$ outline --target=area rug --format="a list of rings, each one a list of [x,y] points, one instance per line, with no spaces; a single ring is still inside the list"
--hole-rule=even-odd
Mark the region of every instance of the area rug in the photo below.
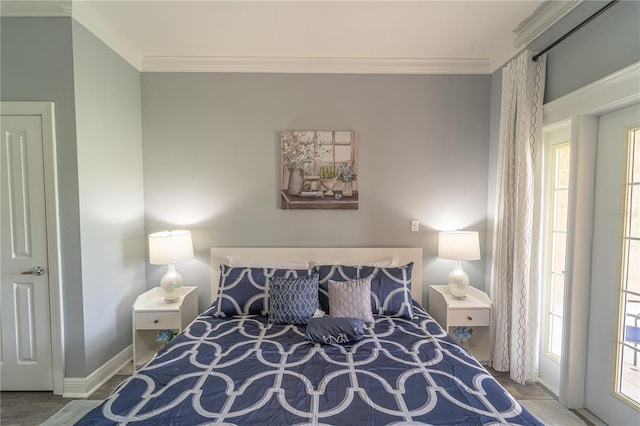
[[[44,426],[67,426],[72,425],[78,421],[83,416],[102,402],[101,400],[73,400],[66,405],[41,425]]]

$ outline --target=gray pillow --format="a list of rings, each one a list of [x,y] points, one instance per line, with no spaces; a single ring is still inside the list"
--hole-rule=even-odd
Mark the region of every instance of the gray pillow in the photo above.
[[[341,282],[330,280],[328,284],[329,302],[330,316],[335,318],[338,317],[359,319],[370,325],[374,325],[371,303],[371,278]]]

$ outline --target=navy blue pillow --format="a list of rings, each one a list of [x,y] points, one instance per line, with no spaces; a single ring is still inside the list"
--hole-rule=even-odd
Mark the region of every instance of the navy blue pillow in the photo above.
[[[364,336],[364,329],[365,325],[363,321],[359,319],[347,318],[339,318],[322,317],[318,318],[311,318],[307,326],[304,339],[320,343],[329,344],[342,344],[361,340]]]
[[[328,314],[330,309],[329,305],[328,284],[329,280],[342,282],[354,280],[358,278],[358,269],[354,266],[330,265],[318,265],[313,268],[314,272],[319,275],[319,305],[321,310]]]
[[[372,310],[374,315],[382,315],[408,318],[410,319],[414,317],[413,306],[411,292],[411,283],[413,263],[398,267],[372,267],[364,266],[360,268],[359,279],[371,277],[371,290]]]
[[[315,313],[318,305],[318,274],[299,278],[294,278],[276,277],[271,280],[269,287],[269,322],[277,324],[307,324]]]
[[[269,281],[276,277],[302,277],[310,275],[310,270],[293,270],[270,268],[232,267],[225,265],[221,265],[218,292],[213,304],[207,313],[215,317],[227,317],[235,315],[266,315],[268,311],[268,293]]]

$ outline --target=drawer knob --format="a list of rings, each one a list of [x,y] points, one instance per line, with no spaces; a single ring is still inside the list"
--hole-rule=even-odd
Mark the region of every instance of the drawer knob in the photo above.
[[[474,319],[470,316],[467,316],[467,320],[471,321],[472,320]]]
[[[155,321],[154,319],[154,324],[156,324],[160,321],[157,319]]]

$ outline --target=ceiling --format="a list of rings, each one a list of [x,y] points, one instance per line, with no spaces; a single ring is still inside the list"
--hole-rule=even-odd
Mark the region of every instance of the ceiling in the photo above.
[[[220,1],[206,0],[192,1],[158,0],[124,1],[112,0],[54,1],[2,0],[2,16],[72,16],[141,71],[314,72],[359,73],[490,73],[501,66],[527,44],[576,6],[583,0],[549,1],[432,1]]]

